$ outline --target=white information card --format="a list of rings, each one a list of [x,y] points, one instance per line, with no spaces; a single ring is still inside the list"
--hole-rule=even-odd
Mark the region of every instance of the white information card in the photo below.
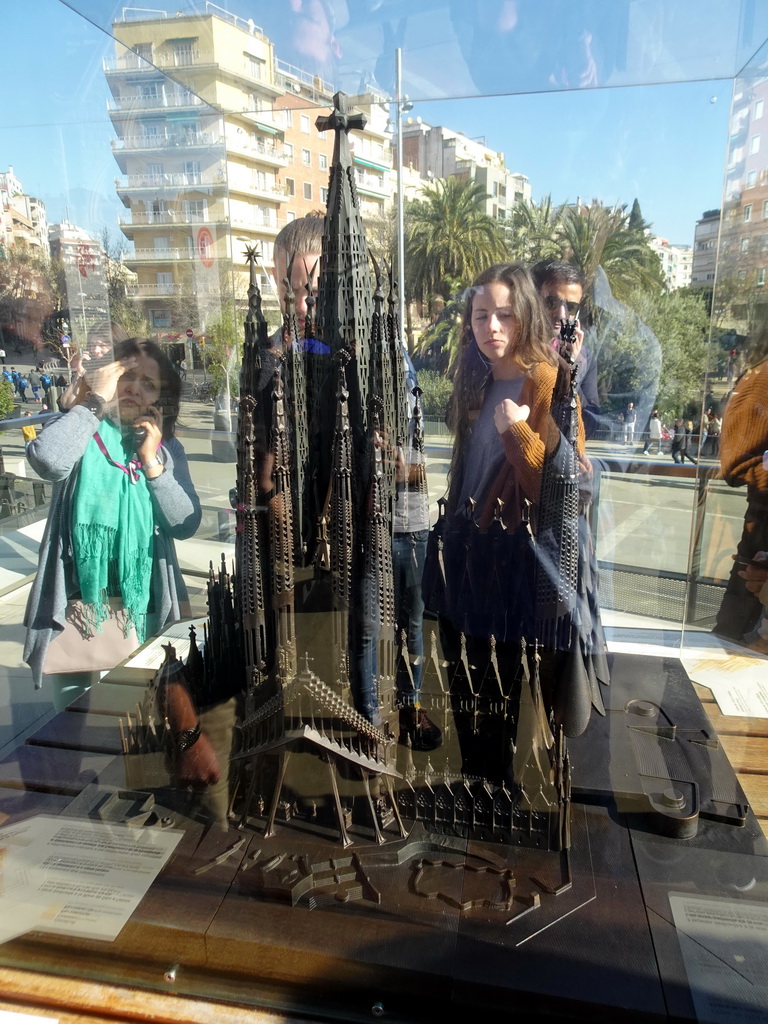
[[[0,942],[7,941],[32,929],[93,939],[114,940],[170,857],[183,835],[181,831],[156,828],[130,828],[124,825],[41,815],[0,829]]]

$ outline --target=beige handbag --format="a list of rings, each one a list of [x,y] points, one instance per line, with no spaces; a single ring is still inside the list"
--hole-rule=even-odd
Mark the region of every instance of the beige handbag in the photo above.
[[[111,598],[108,618],[102,625],[102,632],[93,632],[87,623],[81,600],[70,600],[67,604],[65,629],[50,644],[47,652],[43,670],[46,674],[62,674],[74,672],[101,671],[113,668],[131,655],[140,646],[134,627],[126,633],[126,612],[119,598]]]

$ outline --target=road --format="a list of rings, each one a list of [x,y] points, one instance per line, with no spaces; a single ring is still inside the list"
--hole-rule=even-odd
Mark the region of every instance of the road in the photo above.
[[[696,480],[670,477],[671,457],[642,457],[640,445],[631,452],[620,443],[596,442],[589,445],[588,451],[592,459],[610,460],[611,471],[602,471],[597,514],[597,551],[600,562],[641,568],[652,573],[687,573],[698,488]],[[235,462],[221,462],[212,454],[213,405],[184,401],[177,431],[187,451],[193,479],[207,514],[197,540],[218,549],[233,538],[234,523],[228,494],[235,481]],[[717,482],[708,487],[706,513],[701,534],[705,555],[701,570],[708,576],[725,578],[730,570],[731,556],[740,535],[745,505],[745,492],[734,491]],[[435,519],[438,499],[445,494],[453,441],[449,436],[427,435],[426,442],[430,508]],[[29,476],[35,475],[24,459],[24,447],[19,426],[0,434],[7,471]],[[636,472],[618,471],[631,454]],[[713,470],[714,460],[705,460],[704,465]],[[31,403],[29,411],[38,411]],[[183,560],[192,565],[192,557]]]

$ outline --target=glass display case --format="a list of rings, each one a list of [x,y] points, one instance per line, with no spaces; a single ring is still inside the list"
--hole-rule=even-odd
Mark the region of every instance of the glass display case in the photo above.
[[[417,1020],[471,1007],[593,1019],[761,1019],[766,1003],[768,760],[768,299],[768,136],[767,9],[752,0],[580,0],[192,2],[152,10],[100,0],[38,0],[6,15],[6,148],[0,172],[0,615],[0,968],[10,997],[28,1005],[40,977],[114,985],[116,1014],[171,1013],[171,997],[319,1019],[378,1017]],[[77,1010],[72,988],[44,999]]]

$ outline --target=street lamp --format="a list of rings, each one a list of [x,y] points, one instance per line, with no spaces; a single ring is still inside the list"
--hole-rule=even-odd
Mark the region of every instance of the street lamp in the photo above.
[[[404,246],[404,208],[403,185],[403,115],[414,107],[408,98],[402,94],[401,61],[402,50],[398,47],[395,52],[395,108],[397,131],[396,161],[397,165],[397,267],[399,306],[398,310],[401,338],[405,344],[405,269]]]

